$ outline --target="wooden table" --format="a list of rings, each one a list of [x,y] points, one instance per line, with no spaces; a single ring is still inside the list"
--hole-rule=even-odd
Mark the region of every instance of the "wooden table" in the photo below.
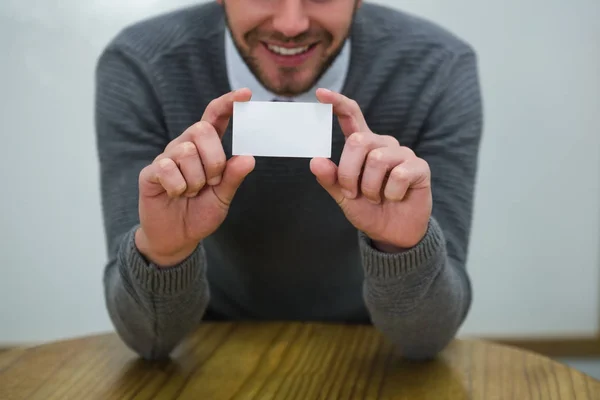
[[[233,399],[484,399],[600,399],[600,383],[590,377],[544,357],[516,349],[478,341],[456,340],[434,361],[422,363],[401,361],[384,338],[371,327],[318,324],[259,324],[207,323],[175,350],[170,361],[156,362],[143,361],[125,346],[115,334],[101,335],[6,352],[0,356],[0,399],[206,399],[210,400]]]

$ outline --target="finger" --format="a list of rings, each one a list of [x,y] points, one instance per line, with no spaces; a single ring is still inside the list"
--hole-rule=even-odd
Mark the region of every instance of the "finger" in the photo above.
[[[384,147],[390,144],[390,139],[386,136],[377,135],[369,132],[358,132],[349,136],[346,142],[340,159],[338,171],[338,180],[343,192],[344,196],[350,199],[354,199],[358,195],[359,181],[367,155],[371,151],[377,148]]]
[[[207,122],[201,121],[191,127],[189,135],[190,139],[198,150],[207,183],[212,186],[219,184],[227,162],[225,153],[220,139],[214,127]]]
[[[166,192],[169,197],[175,198],[180,196],[186,191],[187,187],[186,182],[177,165],[172,159],[166,157],[157,160],[147,167],[143,169],[140,175],[140,187],[144,195],[153,196]]]
[[[331,160],[324,158],[313,158],[310,162],[310,170],[315,176],[320,185],[325,189],[338,204],[340,204],[344,198],[343,194],[341,193],[341,189],[337,181],[337,166]]]
[[[225,207],[229,207],[239,187],[248,174],[255,168],[255,160],[253,156],[234,156],[227,162],[221,183],[213,188],[215,194],[220,201]]]
[[[220,138],[221,138],[226,130],[233,112],[234,102],[246,102],[250,100],[252,96],[251,90],[246,88],[233,91],[211,101],[204,111],[201,121],[207,122],[215,128]]]
[[[430,186],[430,172],[428,164],[423,160],[419,158],[413,158],[406,162],[399,164],[391,170],[389,177],[384,190],[384,195],[386,200],[395,201],[402,201],[409,189],[420,189]]]
[[[233,112],[233,103],[238,102],[249,101],[252,95],[250,89],[240,89],[228,93],[218,98],[211,101],[205,110],[201,120],[214,127],[220,140],[226,130]],[[190,141],[190,135],[195,129],[196,123],[188,128],[180,135],[169,143],[164,150],[166,152],[186,141]]]
[[[367,156],[361,179],[361,194],[373,203],[378,204],[382,201],[382,193],[385,186],[385,180],[386,176],[395,166],[415,157],[413,152],[409,149],[405,147],[382,147],[369,152]]]
[[[343,134],[347,138],[356,132],[368,132],[370,131],[360,107],[357,102],[339,93],[321,88],[316,91],[316,98],[322,103],[327,104],[331,104],[333,108],[333,112],[338,118]]]
[[[191,142],[185,142],[174,148],[170,153],[165,154],[164,158],[170,158],[176,163],[186,183],[186,188],[184,195],[188,197],[193,197],[197,195],[199,191],[203,188],[206,182],[206,178],[202,166],[197,148],[195,144]]]
[[[146,197],[153,197],[166,192],[162,186],[158,180],[157,173],[157,159],[151,164],[142,169],[139,175],[138,180],[140,195]]]

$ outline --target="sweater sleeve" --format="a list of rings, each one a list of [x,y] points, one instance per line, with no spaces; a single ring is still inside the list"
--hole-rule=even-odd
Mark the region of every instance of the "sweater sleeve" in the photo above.
[[[172,350],[201,320],[208,303],[209,291],[206,275],[206,259],[201,245],[182,264],[166,269],[161,269],[146,260],[135,246],[134,235],[139,225],[138,193],[138,179],[140,171],[162,152],[169,140],[161,118],[162,112],[151,74],[147,72],[146,63],[139,62],[131,51],[125,51],[113,43],[101,54],[96,69],[95,127],[100,170],[102,209],[108,257],[104,272],[104,281],[105,300],[109,315],[117,332],[125,343],[143,358],[154,359],[166,357]]]
[[[420,137],[413,149],[417,155],[428,162],[432,176],[433,209],[426,235],[417,246],[399,254],[387,254],[380,252],[373,247],[369,238],[359,232],[359,241],[365,269],[364,297],[374,325],[388,337],[403,356],[413,359],[427,359],[436,356],[454,337],[466,317],[472,301],[471,285],[466,267],[479,148],[482,132],[482,109],[476,57],[473,51],[455,57],[440,68],[436,81],[439,87]]]

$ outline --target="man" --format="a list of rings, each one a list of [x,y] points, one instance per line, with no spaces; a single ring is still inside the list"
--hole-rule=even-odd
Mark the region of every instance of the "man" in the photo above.
[[[165,14],[126,28],[109,45],[99,60],[97,75],[96,125],[101,173],[103,209],[109,258],[104,277],[106,301],[110,316],[121,338],[144,359],[166,358],[177,344],[204,320],[292,320],[374,324],[407,359],[433,358],[455,336],[471,305],[471,287],[465,267],[471,221],[473,190],[482,125],[480,93],[474,52],[467,44],[431,23],[397,11],[352,0],[223,0]],[[334,105],[334,127],[331,159],[308,159],[231,156],[232,102],[256,100],[317,101]]]

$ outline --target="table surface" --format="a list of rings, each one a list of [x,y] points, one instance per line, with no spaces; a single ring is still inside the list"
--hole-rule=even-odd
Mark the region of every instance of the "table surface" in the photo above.
[[[504,399],[600,399],[600,383],[586,375],[542,356],[514,348],[473,340],[455,340],[433,361],[419,363],[403,361],[388,342],[373,327],[323,324],[281,323],[206,323],[180,345],[168,361],[150,362],[142,360],[129,350],[114,333],[52,343],[36,347],[15,349],[0,355],[0,399],[262,399]]]

